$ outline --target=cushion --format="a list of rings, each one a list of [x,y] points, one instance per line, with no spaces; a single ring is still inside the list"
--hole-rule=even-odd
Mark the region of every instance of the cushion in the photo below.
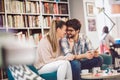
[[[41,74],[40,76],[46,80],[57,80],[57,71],[53,72],[44,74]],[[33,65],[29,65],[28,67],[34,72],[39,75],[37,70]]]
[[[8,74],[10,75],[10,76],[8,76],[8,78],[9,80],[46,80],[40,77],[40,76],[31,70],[26,65],[13,65],[8,67],[8,72],[9,72]],[[12,75],[12,78],[10,76]],[[9,72],[10,69],[10,72]],[[11,79],[14,78],[14,79]],[[10,78],[9,77],[10,77]]]
[[[46,80],[57,80],[57,71],[50,73],[42,74],[39,76]],[[8,80],[15,80],[13,76],[13,72],[12,74],[10,68],[7,68]],[[29,69],[35,73],[35,74],[39,75],[37,70],[33,65],[29,65],[28,67],[27,65],[28,69]],[[41,80],[40,78],[39,80]],[[13,66],[12,67],[13,69]]]

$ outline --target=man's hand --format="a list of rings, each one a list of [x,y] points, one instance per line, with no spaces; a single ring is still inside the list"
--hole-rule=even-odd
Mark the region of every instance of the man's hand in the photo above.
[[[87,51],[85,54],[85,58],[90,59],[91,59],[95,56],[94,55],[91,51]]]

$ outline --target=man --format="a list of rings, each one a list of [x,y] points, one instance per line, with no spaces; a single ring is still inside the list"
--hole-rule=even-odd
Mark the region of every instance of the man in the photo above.
[[[79,34],[80,32],[81,26],[81,22],[80,24],[79,20],[75,19],[70,19],[72,20],[68,20],[66,23],[67,27],[67,33],[66,37],[61,40],[61,48],[64,54],[72,57],[71,58],[71,59],[75,59],[74,58],[78,60],[80,63],[78,64],[78,61],[77,64],[73,62],[71,64],[73,75],[73,80],[81,80],[77,78],[80,78],[80,74],[79,76],[80,73],[78,73],[74,72],[78,70],[74,70],[74,69],[78,69],[74,67],[76,67],[76,66],[80,65],[79,68],[80,66],[80,69],[78,68],[79,70],[78,71],[82,69],[92,69],[93,67],[97,67],[102,65],[102,60],[99,56],[98,58],[98,54],[95,54],[98,52],[94,51],[91,52],[90,50],[92,50],[92,48],[90,40],[84,35]]]

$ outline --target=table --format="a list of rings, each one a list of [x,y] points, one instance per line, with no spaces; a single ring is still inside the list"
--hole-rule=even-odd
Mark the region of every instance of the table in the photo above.
[[[104,73],[102,73],[98,76],[96,76],[91,73],[92,74],[82,75],[81,74],[81,78],[84,79],[90,79],[88,80],[97,79],[107,79],[110,80],[108,79],[113,78],[120,77],[120,73],[114,73],[110,75],[101,75]]]

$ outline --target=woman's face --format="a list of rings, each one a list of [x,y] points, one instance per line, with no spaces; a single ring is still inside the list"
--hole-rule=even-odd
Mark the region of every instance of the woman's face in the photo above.
[[[61,38],[63,38],[65,36],[66,32],[66,25],[63,25],[62,28],[57,28],[57,32],[56,32],[58,37]]]

